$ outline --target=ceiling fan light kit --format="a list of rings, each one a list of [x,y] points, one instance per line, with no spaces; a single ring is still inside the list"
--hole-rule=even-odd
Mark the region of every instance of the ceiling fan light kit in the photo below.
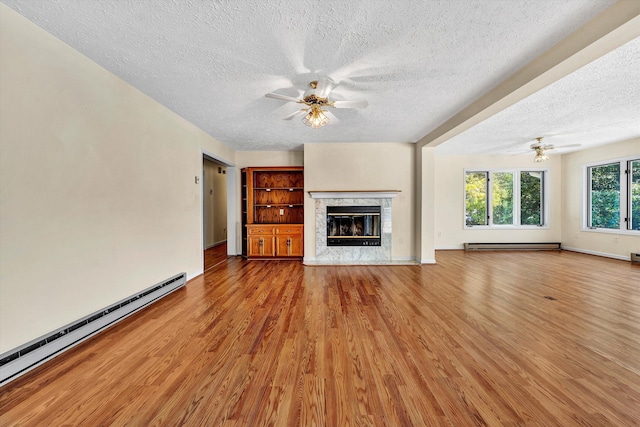
[[[304,96],[302,99],[298,99],[284,95],[273,93],[267,93],[265,97],[303,104],[309,107],[295,112],[283,118],[286,120],[305,114],[302,120],[304,124],[314,129],[322,127],[329,123],[329,119],[326,114],[327,110],[321,108],[328,106],[334,108],[365,108],[368,104],[366,100],[356,101],[329,101],[328,96],[333,87],[334,83],[330,78],[320,78],[317,80],[312,81],[309,85],[314,92]]]
[[[325,110],[322,110],[320,106],[315,104],[311,106],[309,113],[304,116],[302,120],[304,124],[314,129],[325,126],[329,121],[328,117],[324,114]]]
[[[549,150],[555,147],[552,145],[543,145],[542,142],[543,137],[536,137],[537,143],[534,143],[531,147],[536,153],[534,160],[534,162],[538,163],[549,159],[549,156],[545,152],[545,150]]]
[[[544,152],[544,148],[540,146],[535,148],[536,154],[535,159],[534,157],[534,162],[542,162],[549,159],[548,154],[547,156]]]

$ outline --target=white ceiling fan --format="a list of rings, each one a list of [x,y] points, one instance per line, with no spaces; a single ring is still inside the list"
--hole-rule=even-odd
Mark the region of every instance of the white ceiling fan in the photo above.
[[[517,153],[521,153],[533,151],[535,152],[534,162],[542,162],[549,159],[548,155],[546,153],[547,151],[555,149],[560,149],[578,147],[582,144],[570,144],[558,146],[551,144],[546,144],[542,143],[543,137],[537,137],[535,142],[530,145],[529,149],[520,151]]]
[[[333,88],[334,82],[329,78],[324,77],[310,82],[311,90],[306,93],[301,99],[275,93],[267,93],[265,97],[293,102],[305,105],[308,108],[303,108],[285,117],[284,120],[290,120],[296,117],[304,116],[302,120],[304,124],[313,128],[318,128],[326,125],[329,121],[328,112],[324,107],[340,108],[366,108],[368,104],[367,100],[353,101],[332,101],[328,99],[329,94]]]

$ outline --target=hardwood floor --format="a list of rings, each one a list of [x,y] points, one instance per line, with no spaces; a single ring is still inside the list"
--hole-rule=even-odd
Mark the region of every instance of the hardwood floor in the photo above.
[[[0,424],[4,426],[179,426],[427,426],[436,425],[459,426],[627,426],[640,425],[640,268],[627,262],[568,252],[488,252],[438,251],[438,265],[410,266],[303,267],[298,261],[248,261],[236,256],[218,264],[180,290],[56,359],[0,389]]]
[[[204,251],[204,270],[205,272],[211,268],[224,261],[226,261],[228,257],[227,252],[227,243],[223,242]]]

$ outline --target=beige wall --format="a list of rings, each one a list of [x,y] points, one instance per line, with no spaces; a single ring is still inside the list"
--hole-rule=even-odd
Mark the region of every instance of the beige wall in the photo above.
[[[561,238],[561,214],[562,204],[561,184],[562,170],[561,155],[552,155],[548,161],[538,164],[533,162],[533,155],[523,155],[519,156],[436,156],[436,178],[435,201],[436,205],[435,224],[435,249],[460,249],[467,242],[559,242]],[[505,230],[487,229],[464,229],[464,169],[507,169],[509,168],[540,168],[549,170],[550,208],[550,221],[549,228],[533,229],[518,229]]]
[[[202,217],[200,188],[193,179],[201,174],[203,149],[231,161],[236,160],[234,152],[0,3],[0,227],[0,354],[181,272],[192,276],[202,271]]]
[[[612,160],[633,156],[640,158],[640,137],[631,140],[567,154],[563,156],[563,192],[565,196],[563,202],[563,216],[562,241],[565,248],[593,254],[629,259],[631,252],[640,252],[640,234],[635,235],[597,231],[583,230],[583,199],[586,193],[584,181],[586,176],[585,165],[594,162]]]
[[[239,169],[246,167],[271,166],[303,166],[304,162],[304,155],[303,151],[253,151],[249,152],[245,151],[238,151],[236,154],[236,163]]]
[[[399,143],[323,143],[321,144],[305,144],[304,151],[305,181],[305,191],[360,190],[401,190],[400,194],[392,200],[392,259],[415,259],[414,207],[415,175],[414,144]],[[315,202],[306,192],[305,205],[305,259],[315,260]]]

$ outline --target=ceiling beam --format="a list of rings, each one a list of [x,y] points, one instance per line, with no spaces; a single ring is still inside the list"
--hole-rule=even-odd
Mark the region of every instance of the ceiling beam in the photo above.
[[[596,59],[640,36],[640,0],[620,0],[550,49],[530,62],[510,77],[457,113],[417,142],[419,146],[435,147],[545,87],[557,81]]]

